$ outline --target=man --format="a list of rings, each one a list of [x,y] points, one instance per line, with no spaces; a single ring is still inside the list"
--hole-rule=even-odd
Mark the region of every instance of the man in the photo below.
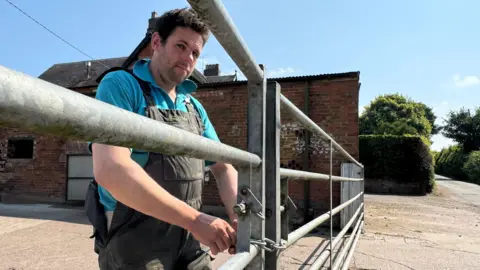
[[[220,194],[233,227],[223,220],[200,212],[202,187],[205,167],[204,161],[198,159],[151,153],[140,150],[92,143],[91,147],[96,185],[90,186],[87,195],[87,213],[95,228],[96,250],[99,254],[100,269],[211,269],[209,255],[200,248],[200,242],[209,247],[214,255],[228,249],[231,254],[237,237],[235,233],[237,218],[233,211],[237,196],[237,172],[230,164],[206,162],[216,179]],[[188,94],[196,89],[195,83],[187,79],[192,73],[210,32],[191,9],[177,9],[165,13],[158,19],[151,39],[152,59],[138,60],[134,65],[132,74],[124,70],[109,71],[102,79],[97,90],[96,99],[217,141],[219,140],[205,110],[199,102]],[[106,217],[105,225],[98,224]],[[94,215],[95,211],[106,215]]]

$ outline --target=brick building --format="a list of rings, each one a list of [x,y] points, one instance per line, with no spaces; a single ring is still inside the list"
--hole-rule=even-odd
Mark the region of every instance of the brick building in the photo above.
[[[43,136],[6,128],[0,131],[0,199],[4,201],[23,200],[60,203],[82,199],[85,185],[91,177],[91,160],[85,142],[69,141],[57,137]],[[284,95],[318,124],[349,152],[354,158],[358,159],[358,120],[359,72],[276,78],[268,78],[280,83]],[[219,65],[208,65],[203,72],[196,70],[191,77],[199,86],[194,96],[202,102],[222,142],[246,150],[247,85],[246,81],[237,80],[236,75],[221,75]],[[144,38],[128,57],[58,64],[54,65],[42,74],[39,78],[94,98],[98,76],[109,67],[118,66],[131,67],[136,60],[151,55],[150,40],[151,25],[156,14],[152,13],[147,32]],[[282,166],[314,172],[329,173],[329,162],[328,143],[315,136],[310,136],[288,115],[282,112],[281,158]],[[299,208],[299,216],[303,215],[303,210],[306,204],[313,216],[328,210],[329,201],[328,182],[290,181],[289,192]],[[206,205],[220,206],[221,202],[219,198],[215,182],[211,180],[205,183],[204,201]],[[340,175],[340,164],[346,160],[339,155],[334,155],[333,175]],[[339,184],[334,184],[334,205],[338,205],[340,199]]]

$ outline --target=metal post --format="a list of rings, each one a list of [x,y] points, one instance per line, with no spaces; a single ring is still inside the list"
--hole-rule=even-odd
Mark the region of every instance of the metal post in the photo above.
[[[261,241],[265,240],[265,194],[264,190],[265,184],[265,133],[266,85],[266,77],[261,83],[248,81],[248,105],[247,128],[248,136],[247,147],[249,152],[254,153],[260,157],[262,161],[261,165],[256,167],[252,167],[251,170],[242,170],[241,179],[239,179],[239,196],[243,196],[247,203],[249,209],[246,217],[240,220],[238,225],[239,231],[238,237],[239,251],[249,251],[250,245],[250,240]],[[257,255],[248,266],[246,269],[264,270],[265,251],[261,248]],[[246,194],[243,194],[246,189]]]
[[[333,180],[332,182],[333,164],[333,141],[334,140],[330,139],[330,177],[329,181],[330,203],[330,257],[329,255],[330,261],[330,269],[332,269],[333,255],[333,238],[332,240],[333,234],[333,210],[332,212],[333,206],[333,200],[332,195],[333,193],[332,188],[333,184],[332,186]]]
[[[281,234],[280,222],[281,218],[280,203],[280,130],[281,126],[280,117],[280,85],[276,82],[272,82],[267,84],[266,103],[265,145],[265,172],[266,194],[268,194],[266,201],[266,227],[265,234],[267,239],[274,241],[277,245],[281,245]],[[278,269],[280,264],[279,261],[279,250],[274,250],[265,254],[265,269]]]
[[[288,183],[289,181],[287,177],[281,177],[280,182],[281,182],[280,187],[281,206],[285,209],[281,212],[281,239],[288,242],[289,236],[289,212],[293,205],[289,203],[288,190]]]
[[[365,203],[364,196],[364,192],[365,180],[363,180],[361,183],[361,193],[362,191],[361,201],[363,204],[362,209],[362,213],[365,213],[365,208],[364,201]],[[365,167],[361,168],[361,177],[364,179],[365,179]],[[365,232],[364,226],[360,227],[362,228],[361,233],[364,234]],[[365,216],[366,215],[363,215],[362,220],[364,220]]]
[[[310,222],[312,218],[310,213],[311,203],[311,195],[310,191],[311,187],[311,180],[304,180],[304,223]],[[310,130],[305,128],[304,131],[304,147],[303,154],[304,170],[309,171],[310,166],[309,161],[310,163]],[[310,82],[308,79],[306,82],[306,86],[304,90],[304,114],[308,116],[309,114],[310,87]]]

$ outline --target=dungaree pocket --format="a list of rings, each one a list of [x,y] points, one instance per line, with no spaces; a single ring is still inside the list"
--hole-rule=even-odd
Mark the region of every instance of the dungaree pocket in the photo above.
[[[100,202],[98,191],[98,185],[96,181],[92,180],[89,184],[87,188],[85,203],[85,208],[86,214],[90,222],[93,226],[93,235],[89,238],[95,238],[94,245],[94,250],[98,255],[101,249],[105,248],[106,244],[107,236],[107,220],[105,214],[103,205]]]

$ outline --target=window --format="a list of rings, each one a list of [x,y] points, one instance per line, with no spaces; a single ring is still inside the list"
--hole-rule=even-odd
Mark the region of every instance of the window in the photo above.
[[[33,139],[9,139],[8,142],[7,154],[7,158],[12,159],[32,159],[33,157],[34,142]]]

